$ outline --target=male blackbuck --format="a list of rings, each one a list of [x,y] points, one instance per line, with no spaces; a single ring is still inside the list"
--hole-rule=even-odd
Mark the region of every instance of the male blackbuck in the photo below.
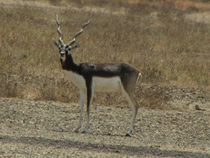
[[[141,76],[141,73],[134,67],[126,63],[100,63],[96,64],[90,63],[82,63],[76,64],[73,59],[71,54],[71,50],[77,48],[80,44],[73,45],[76,41],[76,37],[82,33],[84,28],[91,22],[89,21],[83,25],[80,31],[76,33],[72,40],[65,45],[62,39],[63,36],[60,29],[60,22],[58,21],[58,17],[56,14],[56,21],[58,26],[57,30],[60,36],[58,42],[55,40],[53,40],[55,45],[59,48],[60,58],[61,65],[64,72],[71,80],[80,91],[80,115],[78,127],[74,130],[78,133],[81,126],[83,111],[84,104],[87,97],[87,124],[85,128],[82,133],[86,133],[89,127],[90,117],[91,104],[94,90],[98,90],[106,92],[115,92],[122,91],[126,98],[132,109],[132,116],[130,126],[126,136],[130,136],[133,129],[134,122],[138,109],[138,105],[132,93],[135,85]]]

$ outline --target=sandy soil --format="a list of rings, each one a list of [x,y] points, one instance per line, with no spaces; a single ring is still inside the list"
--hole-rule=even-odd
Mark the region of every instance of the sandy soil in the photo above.
[[[173,111],[167,111],[140,109],[135,123],[134,132],[132,137],[126,137],[125,135],[129,126],[131,114],[131,109],[119,106],[112,107],[98,106],[93,106],[91,114],[91,125],[89,131],[85,134],[72,132],[77,126],[79,115],[79,106],[75,104],[67,104],[58,102],[46,101],[35,101],[6,98],[0,98],[0,156],[11,157],[85,157],[175,157],[210,157],[210,112],[199,110],[181,112]]]

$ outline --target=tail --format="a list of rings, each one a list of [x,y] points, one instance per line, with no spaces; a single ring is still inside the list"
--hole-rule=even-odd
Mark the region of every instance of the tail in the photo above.
[[[142,76],[141,74],[141,72],[140,74],[139,72],[138,77],[136,81],[136,85]]]

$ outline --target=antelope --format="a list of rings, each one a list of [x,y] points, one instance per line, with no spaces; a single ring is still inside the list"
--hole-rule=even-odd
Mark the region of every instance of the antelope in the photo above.
[[[54,44],[59,48],[60,57],[60,61],[62,68],[64,72],[79,89],[80,93],[80,102],[79,100],[80,107],[80,111],[79,122],[78,127],[73,132],[78,132],[82,125],[83,111],[84,103],[87,98],[87,123],[85,128],[81,133],[86,133],[89,127],[90,123],[90,116],[91,106],[93,95],[94,90],[97,90],[107,92],[117,92],[122,91],[126,98],[132,109],[132,114],[131,121],[128,132],[127,131],[126,136],[131,136],[132,130],[133,132],[133,127],[134,121],[137,115],[138,105],[132,93],[135,85],[138,81],[142,74],[134,67],[126,63],[100,63],[96,64],[90,63],[81,63],[77,64],[75,63],[71,54],[71,51],[79,46],[79,44],[75,44],[76,40],[76,37],[80,35],[85,27],[91,22],[89,21],[83,25],[80,31],[76,33],[71,41],[66,44],[65,45],[62,39],[63,36],[60,29],[60,23],[58,20],[58,15],[56,15],[56,21],[58,26],[57,31],[59,35],[58,41],[53,39]]]

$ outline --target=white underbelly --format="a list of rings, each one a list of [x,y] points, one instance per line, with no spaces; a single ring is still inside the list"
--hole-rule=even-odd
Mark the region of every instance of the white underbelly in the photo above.
[[[121,91],[122,84],[120,78],[118,77],[106,77],[108,78],[102,77],[93,77],[92,80],[92,88],[97,91],[112,92],[116,92]],[[75,85],[76,86],[80,89],[86,90],[86,85],[84,77],[80,75],[73,72],[64,70],[65,73],[71,80]]]
[[[66,76],[70,78],[70,79],[74,84],[74,85],[80,89],[86,90],[84,89],[86,89],[86,85],[84,77],[78,74],[71,71],[68,71],[64,70],[64,72],[66,75]]]
[[[104,78],[102,77],[93,77],[92,83],[93,85],[94,90],[97,90],[107,92],[117,92],[121,90],[121,81],[119,77]]]

